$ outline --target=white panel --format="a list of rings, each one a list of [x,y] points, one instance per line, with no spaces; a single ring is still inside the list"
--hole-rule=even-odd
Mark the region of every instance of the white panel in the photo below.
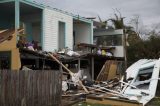
[[[90,43],[88,44],[92,43],[91,40],[91,28],[90,24],[82,23],[77,23],[75,24],[74,25],[75,37],[75,41],[76,45],[78,43]]]
[[[65,39],[66,37],[65,41],[66,47],[68,47],[72,49],[73,47],[73,40],[72,42],[73,38],[73,20],[71,16],[65,14],[52,10],[48,9],[44,9],[44,23],[43,28],[44,26],[43,30],[44,28],[43,42],[44,46],[43,50],[47,51],[51,51],[58,50],[58,25],[59,21],[64,22],[65,22]]]
[[[113,46],[115,47],[115,51],[113,53],[115,57],[124,57],[124,50],[123,46]]]
[[[104,29],[100,30],[96,30],[95,28],[94,35],[94,36],[98,36],[109,35],[116,35],[123,34],[123,29],[113,30],[115,29],[111,30],[105,30],[107,29],[102,30]]]

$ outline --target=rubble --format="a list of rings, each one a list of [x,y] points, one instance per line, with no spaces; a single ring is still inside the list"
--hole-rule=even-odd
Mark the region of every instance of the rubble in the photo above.
[[[155,96],[157,88],[158,80],[160,80],[159,76],[160,66],[160,58],[159,60],[143,59],[135,63],[126,70],[126,79],[117,77],[116,75],[116,71],[118,68],[118,63],[114,61],[108,60],[106,62],[102,68],[96,80],[88,80],[86,76],[82,74],[82,70],[80,69],[80,65],[78,71],[74,73],[67,67],[62,63],[63,60],[64,64],[68,59],[70,61],[77,60],[87,55],[102,56],[112,58],[114,58],[114,54],[112,52],[115,48],[99,47],[95,45],[84,44],[80,44],[77,46],[86,47],[87,47],[91,49],[91,51],[85,52],[83,50],[79,51],[74,51],[68,48],[65,48],[57,52],[50,52],[42,51],[40,46],[39,48],[38,43],[37,41],[27,42],[25,38],[21,36],[19,41],[18,42],[17,47],[18,45],[21,55],[21,59],[25,58],[29,59],[29,56],[31,56],[32,60],[35,56],[35,59],[43,59],[41,60],[47,59],[56,62],[69,74],[71,78],[69,79],[67,78],[63,79],[62,84],[63,97],[72,96],[77,96],[83,97],[80,95],[86,95],[88,96],[92,95],[92,97],[111,98],[116,101],[121,100],[126,100],[130,102],[135,102],[139,104],[145,105],[151,101]],[[0,36],[0,43],[5,42],[3,41],[12,39],[12,37],[8,35],[9,36],[2,36],[2,34]],[[25,66],[23,63],[22,70],[33,70],[35,69],[31,66],[32,67]],[[6,33],[6,31],[2,32],[2,33]],[[88,97],[84,96],[84,99]],[[30,55],[27,55],[27,53],[30,54]],[[44,62],[43,65],[45,64]]]
[[[137,104],[137,106],[140,106],[145,105],[151,101],[155,96],[158,80],[160,80],[159,76],[160,66],[160,59],[158,60],[149,60],[145,59],[147,60],[139,60],[139,61],[135,63],[126,70],[126,76],[127,74],[126,80],[129,82],[125,82],[124,83],[123,78],[121,80],[117,78],[112,79],[110,80],[94,82],[92,84],[88,85],[87,86],[84,82],[84,86],[88,89],[89,93],[90,94],[86,97],[90,97],[91,94],[93,99],[95,97],[98,97],[107,99],[112,98],[113,101],[118,101],[122,104],[121,100],[127,101],[129,105],[131,102],[132,106],[133,104]],[[90,100],[92,100],[91,98]]]
[[[127,73],[130,73],[127,77],[129,81],[128,82],[132,85],[136,87],[137,88],[130,87],[132,86],[127,87],[125,91],[124,90],[124,94],[129,95],[129,98],[133,98],[133,97],[139,102],[144,104],[142,105],[146,105],[150,100],[154,98],[156,93],[158,81],[159,79],[160,63],[160,59],[158,60],[139,60],[143,62],[143,63],[138,62],[134,64],[134,66],[138,66],[133,69],[135,70],[129,70],[133,68],[134,67],[132,65],[127,71]],[[142,64],[140,65],[135,65],[137,64]],[[132,80],[129,80],[130,79]]]

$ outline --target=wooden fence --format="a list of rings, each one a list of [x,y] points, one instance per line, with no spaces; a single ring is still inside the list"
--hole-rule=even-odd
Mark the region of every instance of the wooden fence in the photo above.
[[[59,71],[35,71],[31,70],[33,71],[0,71],[0,106],[60,106],[61,102],[61,72]]]

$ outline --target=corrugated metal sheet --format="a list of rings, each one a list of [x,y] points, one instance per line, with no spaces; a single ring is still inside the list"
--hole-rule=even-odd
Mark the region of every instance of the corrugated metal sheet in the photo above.
[[[58,49],[58,23],[59,21],[64,22],[65,22],[66,25],[65,30],[65,36],[66,40],[65,38],[66,45],[64,46],[71,48],[72,50],[73,46],[73,18],[71,16],[52,10],[46,8],[45,10],[44,8],[44,23],[43,27],[44,33],[43,38],[44,36],[43,40],[44,48],[42,48],[46,51],[53,51]]]

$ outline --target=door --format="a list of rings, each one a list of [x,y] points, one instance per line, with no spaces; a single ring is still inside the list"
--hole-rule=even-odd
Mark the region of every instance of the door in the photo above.
[[[59,35],[58,33],[59,38],[59,42],[58,40],[59,44],[58,48],[61,49],[65,48],[65,23],[63,22],[59,22],[59,29],[58,27],[59,31]]]

